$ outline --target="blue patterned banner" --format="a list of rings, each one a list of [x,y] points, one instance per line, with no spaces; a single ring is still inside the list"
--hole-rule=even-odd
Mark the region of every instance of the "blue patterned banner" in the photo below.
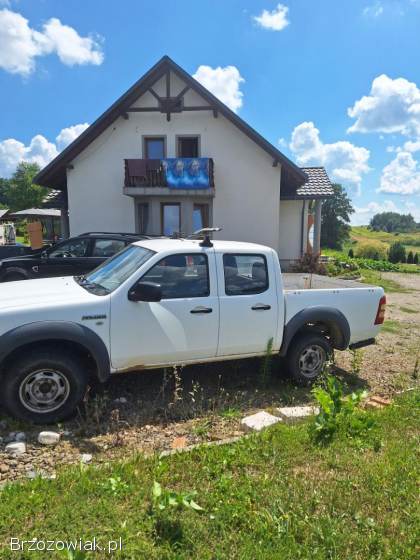
[[[168,158],[162,160],[162,165],[165,175],[167,187],[175,189],[206,189],[211,187],[210,180],[210,163],[209,158]]]

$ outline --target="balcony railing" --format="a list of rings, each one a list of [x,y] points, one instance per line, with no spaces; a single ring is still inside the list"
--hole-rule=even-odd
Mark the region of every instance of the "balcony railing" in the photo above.
[[[165,187],[177,189],[193,189],[191,190],[214,188],[214,167],[212,158],[169,158],[164,160],[148,159],[124,159],[125,176],[124,187]]]

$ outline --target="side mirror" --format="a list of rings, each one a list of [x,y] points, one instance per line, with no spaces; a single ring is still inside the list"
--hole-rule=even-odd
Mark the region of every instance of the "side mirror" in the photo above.
[[[144,281],[146,282],[140,282],[130,289],[128,293],[128,300],[136,302],[140,301],[151,302],[157,302],[161,301],[162,297],[162,293],[161,286],[155,283]]]
[[[48,258],[48,252],[45,250],[44,249],[41,253],[41,258],[45,259]]]

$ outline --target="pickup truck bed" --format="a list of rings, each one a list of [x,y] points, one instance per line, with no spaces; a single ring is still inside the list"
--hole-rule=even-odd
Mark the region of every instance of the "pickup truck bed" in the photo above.
[[[346,317],[350,328],[349,344],[372,339],[372,319],[377,311],[377,302],[382,294],[382,289],[352,280],[333,278],[314,274],[296,273],[283,273],[285,309],[285,323],[287,324],[303,309],[326,306],[331,307],[340,312]],[[377,298],[373,297],[376,292]]]

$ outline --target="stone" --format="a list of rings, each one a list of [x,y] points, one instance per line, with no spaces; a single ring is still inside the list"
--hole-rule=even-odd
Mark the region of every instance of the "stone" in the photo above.
[[[83,453],[82,455],[81,453],[80,459],[81,463],[82,463],[86,464],[91,462],[93,458],[92,454],[87,453]]]
[[[18,442],[25,442],[26,440],[26,434],[23,432],[17,432],[15,436],[15,441]]]
[[[0,472],[1,474],[5,474],[5,473],[9,472],[10,468],[7,464],[3,463],[1,463],[0,466]]]
[[[242,430],[247,431],[259,431],[265,428],[281,421],[281,418],[268,413],[264,411],[261,411],[257,413],[246,417],[241,420],[241,426]]]
[[[312,406],[297,406],[293,407],[282,407],[276,409],[281,418],[286,422],[291,423],[296,421],[319,413],[319,408]]]
[[[6,430],[8,425],[7,421],[5,420],[1,420],[0,423],[0,430]]]
[[[128,402],[126,398],[124,397],[119,397],[114,400],[115,403],[120,404],[126,404]]]
[[[25,453],[26,453],[26,446],[25,442],[13,442],[6,445],[5,450],[8,453],[14,455],[21,455]]]
[[[60,440],[60,434],[56,432],[50,431],[43,431],[39,433],[38,438],[38,442],[44,445],[56,445]]]

